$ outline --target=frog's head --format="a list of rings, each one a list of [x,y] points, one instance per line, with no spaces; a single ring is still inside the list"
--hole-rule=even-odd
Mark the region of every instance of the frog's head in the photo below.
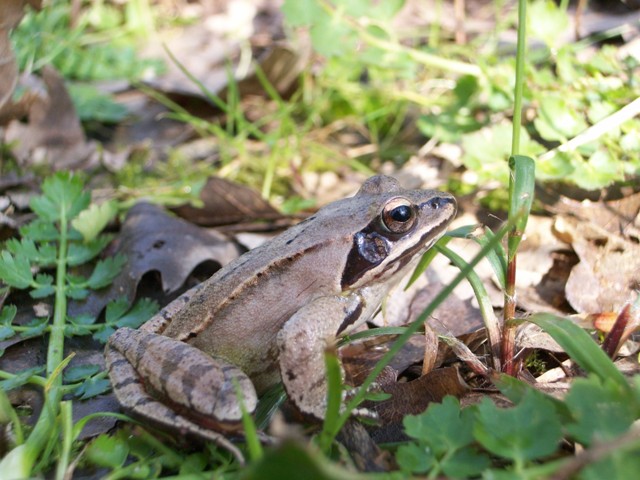
[[[369,207],[366,225],[354,234],[351,248],[348,254],[341,281],[342,290],[355,289],[364,286],[388,281],[404,274],[410,264],[433,245],[445,232],[447,227],[456,215],[457,207],[455,198],[450,194],[433,190],[403,190],[394,178],[383,176],[375,176],[365,182],[354,199],[365,200]]]

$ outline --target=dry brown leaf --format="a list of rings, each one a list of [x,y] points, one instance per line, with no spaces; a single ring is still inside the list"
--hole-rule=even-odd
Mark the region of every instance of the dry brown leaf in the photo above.
[[[564,197],[554,205],[554,210],[560,213],[564,213],[593,224],[613,234],[628,238],[632,238],[640,242],[640,193],[635,193],[616,200],[596,202],[585,200],[580,202]]]
[[[244,222],[249,222],[257,220],[271,220],[280,218],[283,216],[251,188],[217,177],[210,177],[200,194],[200,199],[204,203],[200,209],[189,205],[184,205],[173,209],[174,212],[193,223],[206,226],[216,226]]]
[[[225,265],[238,256],[239,252],[235,245],[219,233],[203,229],[181,219],[171,216],[159,207],[151,204],[141,203],[134,206],[129,212],[113,248],[113,254],[120,253],[125,254],[128,260],[123,270],[108,289],[94,293],[82,304],[75,306],[71,314],[76,315],[80,312],[97,315],[110,300],[124,296],[132,301],[135,296],[139,281],[145,274],[153,271],[158,272],[161,278],[163,293],[170,294],[177,292],[195,268],[206,262],[213,262],[219,266]]]
[[[55,169],[65,169],[76,168],[89,158],[96,148],[94,142],[87,142],[81,124],[63,80],[59,74],[51,67],[45,67],[42,71],[42,77],[48,92],[47,98],[39,97],[32,102],[29,114],[29,121],[26,125],[14,119],[7,127],[5,135],[5,142],[14,144],[12,152],[21,164],[47,163]]]
[[[573,308],[580,313],[593,313],[618,311],[635,297],[634,291],[640,288],[640,245],[608,231],[593,223],[582,221],[566,216],[560,216],[555,221],[554,228],[557,235],[572,246],[581,261],[571,271],[566,287],[566,297]]]
[[[461,397],[468,392],[469,388],[459,375],[457,368],[453,367],[435,369],[429,373],[409,382],[395,382],[382,385],[382,390],[391,395],[389,399],[367,405],[367,407],[376,412],[378,416],[380,426],[372,430],[372,435],[377,442],[383,442],[396,441],[400,439],[403,431],[402,424],[403,418],[409,414],[418,414],[424,412],[431,402],[441,402],[445,396],[450,395]]]

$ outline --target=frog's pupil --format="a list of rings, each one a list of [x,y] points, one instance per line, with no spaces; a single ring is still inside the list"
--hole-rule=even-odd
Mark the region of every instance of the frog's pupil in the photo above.
[[[393,209],[391,213],[391,217],[396,221],[400,222],[404,222],[408,221],[411,217],[411,208],[405,205],[401,205]]]

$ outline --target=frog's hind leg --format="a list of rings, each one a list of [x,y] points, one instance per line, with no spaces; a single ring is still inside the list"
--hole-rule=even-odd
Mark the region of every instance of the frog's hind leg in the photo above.
[[[125,328],[121,328],[112,335],[106,347],[105,357],[114,392],[124,408],[161,426],[212,441],[231,452],[240,462],[244,461],[242,454],[221,432],[237,433],[241,426],[241,410],[235,394],[236,384],[243,393],[243,402],[248,412],[255,410],[257,399],[252,383],[240,369],[210,357],[194,347],[162,336]]]

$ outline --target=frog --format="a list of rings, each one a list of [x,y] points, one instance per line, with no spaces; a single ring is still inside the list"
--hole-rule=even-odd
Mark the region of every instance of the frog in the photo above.
[[[293,405],[304,417],[323,420],[327,405],[327,384],[325,368],[325,352],[334,346],[337,338],[358,329],[375,315],[388,292],[414,267],[421,256],[444,234],[457,212],[456,199],[448,193],[425,189],[404,189],[394,177],[376,175],[366,180],[355,195],[328,204],[306,219],[232,261],[204,281],[173,301],[138,329],[120,328],[111,335],[105,348],[106,364],[116,397],[124,408],[154,424],[213,441],[237,454],[237,449],[227,438],[241,434],[243,410],[253,412],[261,395],[280,382]]]

